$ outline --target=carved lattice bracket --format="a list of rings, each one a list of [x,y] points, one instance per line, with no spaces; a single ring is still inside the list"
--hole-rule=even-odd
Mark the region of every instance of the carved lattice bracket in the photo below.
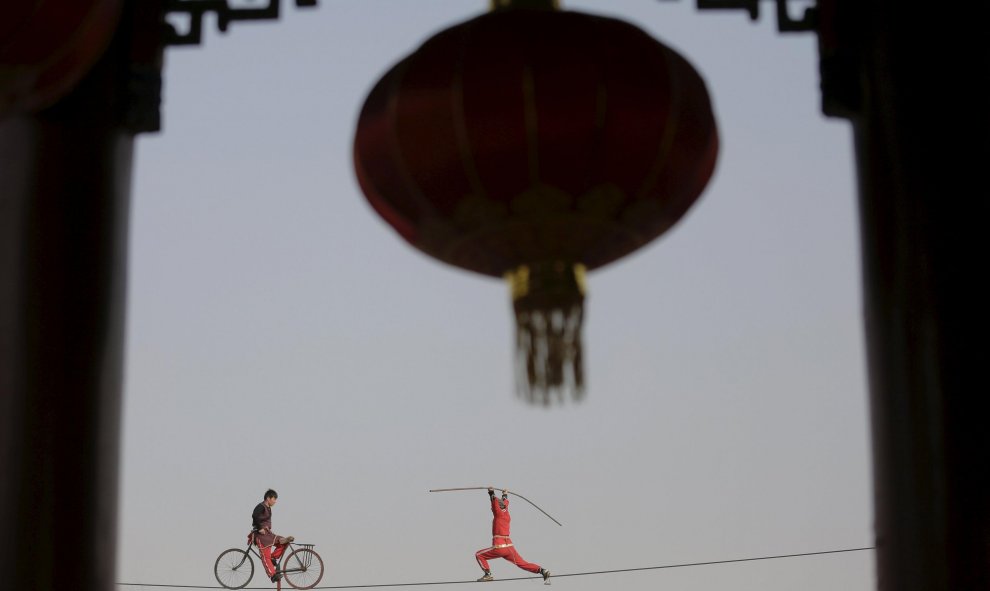
[[[253,20],[274,20],[279,18],[281,0],[267,0],[267,5],[256,7],[231,7],[227,0],[165,0],[165,15],[176,14],[189,15],[189,30],[180,34],[172,24],[166,22],[165,45],[195,45],[201,43],[204,14],[211,12],[216,14],[219,31],[226,32],[230,22]],[[294,0],[297,7],[311,7],[317,5],[317,0]]]
[[[806,8],[801,18],[796,19],[791,17],[787,4],[788,0],[775,0],[778,29],[781,32],[808,32],[817,30],[817,9],[810,6]],[[752,20],[758,20],[761,0],[697,0],[698,10],[734,9],[746,11]]]

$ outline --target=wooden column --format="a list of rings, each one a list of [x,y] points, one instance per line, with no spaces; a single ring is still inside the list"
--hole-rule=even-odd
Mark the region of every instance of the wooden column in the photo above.
[[[957,591],[990,589],[990,427],[983,409],[987,398],[986,289],[979,288],[988,267],[985,256],[987,181],[984,145],[990,132],[987,111],[988,51],[974,42],[982,37],[982,24],[962,7],[909,6],[894,0],[824,0],[824,16],[836,19],[823,32],[823,42],[836,50],[823,64],[826,113],[830,107],[853,120],[859,181],[865,324],[869,369],[874,467],[875,519],[879,588],[888,591]]]
[[[4,512],[0,549],[3,560],[2,588],[46,591],[115,589],[115,566],[128,211],[135,126],[134,74],[133,9],[104,56],[73,91],[48,110],[0,118],[0,505]],[[157,16],[151,13],[150,56],[161,54],[154,48]],[[152,62],[144,72],[157,73]]]

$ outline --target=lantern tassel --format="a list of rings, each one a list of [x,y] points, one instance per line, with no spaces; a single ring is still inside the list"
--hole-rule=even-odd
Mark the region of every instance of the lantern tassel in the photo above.
[[[579,264],[552,262],[521,266],[506,274],[511,289],[516,320],[516,360],[517,394],[529,403],[548,405],[555,402],[562,402],[569,396],[575,400],[582,400],[584,393],[581,330],[583,315],[584,285],[584,267]]]

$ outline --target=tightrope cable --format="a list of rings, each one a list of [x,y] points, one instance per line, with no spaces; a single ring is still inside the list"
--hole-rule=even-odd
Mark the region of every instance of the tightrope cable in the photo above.
[[[586,576],[645,571],[687,567],[692,567],[766,560],[803,557],[832,554],[856,552],[876,549],[874,546],[801,553],[732,559],[629,568],[556,574],[552,575],[551,580],[556,578]],[[459,580],[457,581],[437,581],[423,582],[328,586],[313,587],[313,589],[354,589],[396,587],[461,584],[478,582],[474,580]],[[224,589],[218,586],[182,585],[139,583],[116,583],[117,586],[194,589]],[[539,576],[528,576],[526,577],[513,577],[496,579],[490,582],[501,582],[543,578]],[[266,589],[271,590],[271,586],[263,587],[242,587],[253,590]]]

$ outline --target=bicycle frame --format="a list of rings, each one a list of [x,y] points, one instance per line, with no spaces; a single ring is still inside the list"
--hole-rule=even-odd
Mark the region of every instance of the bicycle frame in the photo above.
[[[255,555],[259,559],[264,569],[264,561],[262,556],[258,549],[257,545],[252,542],[248,542],[242,561],[233,569],[236,570],[240,568],[248,558],[248,552]],[[287,557],[296,550],[295,545],[291,542],[286,545],[286,549],[282,555],[283,558]],[[304,572],[306,569],[294,568],[290,568],[286,569],[280,569],[281,572]]]

